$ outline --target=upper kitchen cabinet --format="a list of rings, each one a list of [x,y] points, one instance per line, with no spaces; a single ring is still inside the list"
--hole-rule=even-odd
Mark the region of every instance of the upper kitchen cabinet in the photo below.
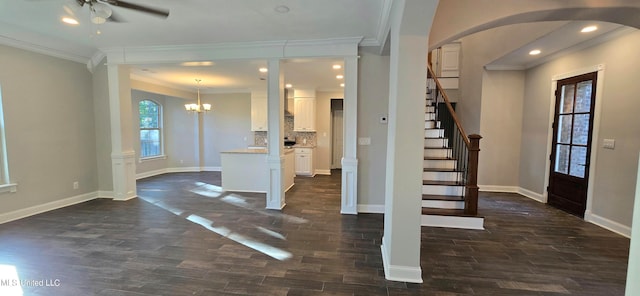
[[[268,131],[268,120],[267,97],[267,92],[251,92],[251,131]]]
[[[294,93],[294,131],[301,132],[316,132],[316,107],[315,90],[300,90],[296,89]]]

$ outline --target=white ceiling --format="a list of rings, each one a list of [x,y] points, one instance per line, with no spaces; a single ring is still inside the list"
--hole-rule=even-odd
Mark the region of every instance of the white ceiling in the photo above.
[[[553,59],[568,52],[594,45],[605,40],[609,36],[625,28],[624,26],[612,23],[603,22],[573,21],[566,24],[552,31],[540,38],[532,40],[528,43],[493,61],[485,66],[488,70],[524,70],[543,63]],[[581,33],[581,29],[594,24],[598,28],[595,32]],[[530,55],[529,52],[535,49],[541,50],[541,53],[537,55]],[[531,26],[536,26],[534,22]]]
[[[80,62],[86,62],[103,48],[216,44],[222,43],[353,38],[362,38],[360,45],[382,47],[388,32],[387,16],[391,0],[325,0],[319,1],[279,0],[124,0],[131,3],[170,10],[170,15],[165,19],[119,7],[113,7],[114,15],[126,22],[109,22],[99,25],[92,24],[89,19],[89,11],[86,5],[81,8],[71,0],[0,0],[0,43],[22,47],[27,46]],[[132,66],[132,78],[171,85],[178,88],[194,90],[195,78],[200,78],[205,92],[219,92],[246,91],[266,84],[258,78],[267,76],[258,72],[258,68],[266,65],[266,61],[214,61],[214,66],[186,67],[168,64]],[[315,60],[284,60],[285,80],[296,88],[316,88],[320,90],[341,90],[340,83],[334,76],[343,70],[332,70],[331,65],[343,62],[338,59],[319,59]],[[65,16],[74,16],[81,24],[74,26],[65,24],[60,20]],[[284,5],[290,9],[287,13],[276,12],[276,7]]]
[[[385,47],[388,34],[388,18],[391,0],[164,0],[126,0],[127,2],[170,10],[169,18],[164,19],[119,7],[113,8],[114,14],[126,22],[97,25],[90,23],[88,7],[78,8],[74,0],[0,0],[0,43],[30,49],[81,62],[86,62],[102,49],[115,47],[176,46],[247,42],[350,38],[354,37],[363,38],[359,46],[373,46],[379,53]],[[266,60],[227,61],[213,61],[213,66],[185,66],[174,64],[132,65],[131,75],[135,79],[172,86],[181,89],[193,91],[195,87],[195,78],[202,79],[203,92],[234,92],[266,87],[265,74],[258,73],[258,68],[266,66]],[[589,34],[578,33],[579,29],[589,22],[572,22],[490,63],[487,69],[525,69],[557,56],[570,49],[582,46],[619,30],[619,26],[608,23],[598,23],[599,30]],[[340,59],[283,60],[285,82],[293,84],[295,88],[315,88],[319,90],[341,90],[340,81],[334,76],[343,72],[330,68],[334,63],[343,64]],[[81,23],[75,27],[61,23],[62,16],[75,16]],[[542,54],[534,57],[528,55],[529,49],[542,48]],[[277,12],[275,8],[282,5],[289,7],[288,13]]]

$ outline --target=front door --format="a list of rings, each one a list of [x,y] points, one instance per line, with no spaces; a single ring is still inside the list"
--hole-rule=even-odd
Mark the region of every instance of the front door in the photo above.
[[[583,217],[586,209],[587,192],[592,134],[596,87],[597,72],[595,72],[557,81],[555,112],[553,127],[554,134],[552,148],[549,185],[548,190],[548,203],[553,206],[575,215]]]

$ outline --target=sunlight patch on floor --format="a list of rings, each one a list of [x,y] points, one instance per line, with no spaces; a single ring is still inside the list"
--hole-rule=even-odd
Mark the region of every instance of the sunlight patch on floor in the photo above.
[[[221,187],[215,185],[209,184],[202,182],[195,182],[194,184],[199,187],[195,189],[190,190],[190,192],[203,196],[213,198],[217,198],[223,195],[226,195],[218,199],[229,204],[247,209],[263,215],[274,217],[280,217],[287,221],[292,223],[301,224],[308,223],[307,219],[280,213],[276,213],[260,211],[252,208],[250,204],[246,202],[246,199],[240,195],[223,191]]]
[[[193,214],[191,214],[185,218],[191,222],[199,225],[210,231],[234,241],[271,257],[282,261],[291,258],[292,254],[288,252],[261,242],[259,242],[240,234],[232,231],[224,226],[216,227],[213,226],[214,222],[206,218]],[[186,212],[178,208],[172,207],[161,201],[155,201],[151,199],[143,197],[138,197],[143,200],[179,216]],[[284,237],[281,235],[272,231],[271,232],[281,236],[284,240]],[[6,294],[0,294],[4,296]]]

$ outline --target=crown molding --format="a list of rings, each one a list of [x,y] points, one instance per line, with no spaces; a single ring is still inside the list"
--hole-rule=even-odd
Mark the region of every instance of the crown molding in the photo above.
[[[258,59],[314,57],[357,56],[357,47],[363,37],[351,37],[346,38],[276,41],[252,42],[226,43],[191,45],[165,46],[123,47],[100,48],[102,52],[106,53],[109,63],[120,64],[161,63],[170,63],[199,60]]]
[[[89,59],[88,57],[75,53],[43,45],[38,44],[31,42],[23,40],[19,40],[8,36],[0,35],[0,44],[29,51],[45,55],[67,60],[80,63],[86,63]]]
[[[98,51],[94,53],[94,54],[91,58],[87,63],[87,68],[92,74],[94,70],[97,66],[98,66],[101,61],[106,58],[106,54],[103,52],[98,50]]]

